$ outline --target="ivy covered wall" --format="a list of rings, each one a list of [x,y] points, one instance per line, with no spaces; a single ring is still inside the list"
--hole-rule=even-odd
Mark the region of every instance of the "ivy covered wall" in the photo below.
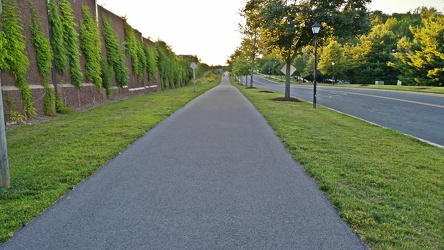
[[[127,23],[126,19],[118,16],[100,6],[96,8],[94,0],[2,0],[3,10],[0,20],[0,36],[5,37],[13,35],[18,38],[2,40],[0,51],[5,54],[0,73],[6,120],[10,122],[18,122],[38,116],[49,116],[81,109],[102,103],[110,99],[117,99],[161,90],[167,87],[179,87],[191,78],[187,63],[177,64],[180,59],[172,51],[167,54],[167,61],[175,64],[169,66],[168,70],[176,70],[175,77],[181,79],[165,78],[170,82],[162,84],[163,66],[159,69],[159,53],[165,58],[165,52],[158,53],[156,45]],[[13,55],[15,59],[21,56],[30,63],[21,63],[22,67],[17,69],[14,60],[9,60]],[[25,47],[17,52],[18,47]]]

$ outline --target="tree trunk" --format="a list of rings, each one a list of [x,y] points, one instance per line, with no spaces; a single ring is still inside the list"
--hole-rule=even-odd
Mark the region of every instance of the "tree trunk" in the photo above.
[[[253,83],[254,67],[254,56],[252,58],[251,67],[251,71],[250,84],[251,89],[253,87]]]

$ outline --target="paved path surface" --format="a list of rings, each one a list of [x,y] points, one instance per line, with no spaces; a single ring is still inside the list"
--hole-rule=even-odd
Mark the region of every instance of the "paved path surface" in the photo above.
[[[347,225],[343,223],[324,195],[317,189],[316,185],[303,171],[300,165],[293,160],[273,131],[254,107],[229,81],[225,75],[220,85],[197,98],[154,128],[120,155],[108,163],[96,174],[81,184],[19,232],[9,241],[2,245],[0,249],[342,249],[366,249],[363,244]]]

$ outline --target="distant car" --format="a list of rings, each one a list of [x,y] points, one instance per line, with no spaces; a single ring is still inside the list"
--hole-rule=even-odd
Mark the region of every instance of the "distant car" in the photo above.
[[[302,77],[298,76],[294,76],[293,78],[299,81],[307,82],[306,81],[308,80],[306,80]]]

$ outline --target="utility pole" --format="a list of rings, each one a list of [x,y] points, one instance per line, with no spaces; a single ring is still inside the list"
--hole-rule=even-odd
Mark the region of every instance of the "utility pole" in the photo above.
[[[3,100],[1,86],[1,76],[0,78],[0,188],[9,188],[10,186],[10,179],[9,170],[8,157],[7,148],[6,133],[5,126],[4,113]],[[0,14],[2,14],[2,4],[1,0],[0,1]]]

